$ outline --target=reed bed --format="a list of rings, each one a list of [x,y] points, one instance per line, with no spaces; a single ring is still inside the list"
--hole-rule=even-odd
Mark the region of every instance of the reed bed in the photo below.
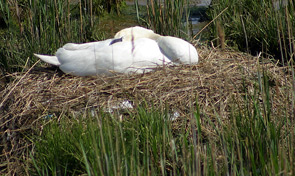
[[[0,95],[3,98],[0,103],[1,134],[2,138],[1,147],[4,152],[1,157],[3,172],[18,173],[20,168],[29,172],[23,161],[33,159],[27,155],[31,152],[35,152],[31,142],[25,138],[33,133],[42,133],[43,127],[53,119],[60,121],[64,119],[79,119],[79,117],[94,118],[90,115],[94,112],[101,113],[111,113],[118,121],[129,122],[135,118],[129,114],[138,113],[140,108],[145,107],[140,112],[151,112],[155,109],[161,114],[154,117],[161,120],[166,112],[171,120],[171,134],[186,134],[187,146],[194,145],[192,149],[186,148],[182,149],[191,151],[186,151],[185,156],[198,154],[198,157],[205,157],[204,160],[194,160],[189,162],[198,162],[187,166],[193,170],[185,170],[165,165],[165,173],[170,173],[169,168],[175,171],[191,175],[208,173],[237,173],[233,167],[239,167],[238,161],[233,158],[242,157],[245,163],[241,166],[246,168],[243,173],[250,173],[254,171],[251,167],[247,168],[251,159],[249,155],[236,156],[235,146],[228,147],[228,152],[217,146],[236,144],[228,141],[232,136],[224,137],[226,130],[231,135],[238,133],[244,137],[246,129],[252,129],[250,121],[257,123],[262,121],[264,125],[274,125],[278,131],[275,135],[276,140],[282,135],[288,135],[289,129],[294,129],[293,125],[288,123],[294,120],[294,108],[292,102],[292,77],[288,68],[280,67],[269,61],[243,53],[228,50],[222,51],[213,48],[201,47],[199,51],[200,55],[200,64],[192,66],[181,65],[159,68],[154,71],[143,74],[115,74],[109,77],[102,76],[92,77],[75,77],[63,74],[55,68],[49,68],[35,67],[27,73],[16,73],[8,75],[13,80]],[[251,150],[251,145],[256,146],[257,134],[266,134],[268,128],[256,128],[252,128],[263,130],[245,138],[251,139],[244,150]],[[288,156],[290,151],[284,142],[278,142],[277,147],[283,147],[283,154]],[[118,108],[123,101],[128,101],[132,104],[132,108]],[[280,166],[287,173],[292,172],[293,167],[287,169]],[[261,168],[266,173],[277,173],[276,171],[272,171]],[[270,145],[263,142],[260,135],[261,145]],[[290,146],[294,146],[294,140],[290,140]],[[212,149],[212,153],[206,150],[206,146]],[[236,163],[228,163],[232,157]],[[208,167],[206,171],[201,172],[201,168]],[[241,129],[239,125],[245,125],[245,129]],[[285,162],[292,164],[292,159]],[[241,132],[233,131],[234,127]],[[180,116],[173,117],[176,112]],[[259,158],[254,151],[252,154]],[[167,161],[172,162],[173,157]],[[266,160],[265,165],[270,164]],[[275,167],[271,163],[270,168]],[[276,122],[281,125],[277,127]],[[228,153],[232,153],[231,158]]]
[[[172,1],[166,0],[162,1],[152,0],[148,0],[147,3],[147,13],[148,25],[150,25],[150,28],[154,30],[156,32],[162,35],[168,35],[180,37],[190,39],[190,36],[186,35],[189,29],[188,23],[189,13],[189,1],[185,0],[178,0]],[[184,22],[186,22],[186,25],[184,25]]]
[[[36,60],[33,56],[33,53],[41,53],[54,54],[55,51],[64,44],[70,42],[74,42],[78,43],[104,39],[104,38],[93,33],[94,23],[98,23],[100,18],[107,13],[113,13],[120,14],[121,8],[124,4],[122,0],[110,0],[106,1],[98,0],[82,0],[78,1],[68,0],[47,0],[33,1],[25,0],[19,1],[9,0],[0,1],[0,19],[4,21],[5,26],[2,26],[0,40],[1,41],[0,48],[0,69],[6,72],[23,71],[30,67]]]
[[[214,41],[219,38],[221,33],[225,35],[224,39],[227,46],[235,47],[242,51],[251,53],[251,54],[256,55],[260,52],[266,55],[268,54],[273,55],[275,59],[279,60],[283,66],[287,66],[289,61],[294,59],[294,33],[295,23],[293,19],[295,12],[294,0],[256,1],[230,1],[226,0],[218,1],[213,0],[211,5],[208,10],[208,14],[211,19],[215,19],[213,23],[210,27],[211,31],[209,35]]]

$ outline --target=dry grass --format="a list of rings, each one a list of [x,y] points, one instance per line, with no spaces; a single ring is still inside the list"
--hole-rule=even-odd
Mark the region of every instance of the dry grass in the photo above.
[[[269,62],[259,62],[260,58],[251,56],[247,54],[233,51],[222,51],[210,48],[203,47],[198,50],[200,55],[200,64],[193,66],[187,66],[183,65],[160,68],[152,72],[141,74],[135,74],[125,75],[119,74],[109,77],[100,76],[98,77],[75,77],[64,74],[54,69],[46,68],[34,68],[28,74],[20,73],[15,73],[8,76],[15,81],[8,84],[5,90],[0,92],[0,107],[0,130],[1,137],[0,148],[2,152],[0,158],[0,168],[4,168],[5,172],[18,168],[18,157],[22,156],[29,144],[23,137],[31,129],[38,126],[38,120],[49,114],[59,117],[63,114],[72,114],[83,113],[87,109],[101,107],[107,108],[116,105],[125,100],[131,101],[135,107],[145,102],[151,105],[153,103],[154,107],[167,108],[172,112],[176,111],[180,113],[179,119],[187,119],[192,109],[195,109],[196,97],[201,110],[201,117],[205,117],[216,118],[216,113],[226,122],[231,104],[242,101],[245,87],[250,93],[257,86],[258,72],[262,72],[262,67],[266,71],[270,78],[270,90],[273,94],[272,104],[272,108],[275,114],[287,104],[291,104],[289,99],[291,91],[286,91],[292,86],[288,75],[284,70],[286,69]],[[212,129],[203,129],[209,132]]]

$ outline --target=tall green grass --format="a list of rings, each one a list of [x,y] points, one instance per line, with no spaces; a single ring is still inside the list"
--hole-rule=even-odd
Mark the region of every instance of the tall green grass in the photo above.
[[[161,1],[153,0],[148,0],[147,3],[147,15],[148,23],[153,30],[158,33],[164,35],[179,36],[177,37],[190,38],[187,34],[188,28],[189,8],[188,3],[189,5],[189,1],[185,0],[176,0],[172,1],[168,0]],[[186,22],[186,26],[185,24],[184,22]]]
[[[281,116],[277,117],[273,115],[272,96],[270,90],[268,75],[263,74],[262,79],[258,79],[258,86],[253,93],[245,92],[244,101],[242,102],[237,102],[232,106],[230,120],[230,125],[224,126],[225,134],[221,135],[224,140],[222,142],[225,147],[225,152],[229,154],[228,161],[228,168],[230,173],[241,175],[288,175],[294,173],[294,162],[292,158],[294,153],[290,146],[294,146],[295,143],[294,138],[294,126],[291,117],[286,112],[282,112]]]
[[[256,55],[261,51],[264,53],[270,54],[279,59],[280,59],[282,64],[287,65],[288,60],[294,59],[295,45],[295,19],[294,21],[295,13],[294,0],[281,1],[283,0],[272,1],[262,0],[263,1],[235,0],[231,1],[227,0],[213,0],[211,5],[208,11],[208,15],[213,19],[219,15],[224,9],[228,9],[218,17],[211,29],[210,37],[217,36],[217,25],[218,23],[223,26],[227,45],[236,47],[240,50],[250,52]]]
[[[295,92],[294,66],[295,52],[295,8],[293,0],[286,0],[268,1],[264,0],[260,1],[250,1],[246,0],[238,1],[231,1],[225,0],[217,1],[213,0],[211,5],[208,11],[208,15],[214,20],[214,24],[211,28],[210,36],[216,36],[220,35],[218,29],[222,28],[225,35],[225,41],[228,46],[236,47],[240,50],[250,52],[256,55],[261,52],[265,55],[270,55],[282,65],[288,75],[292,75],[292,81],[293,87],[285,90],[286,95],[290,95],[291,102],[286,103],[286,104],[291,103],[291,109],[289,109],[289,116],[294,118]],[[256,111],[252,112],[257,114],[269,112],[269,103],[272,101],[267,101],[263,108],[264,111],[257,111],[258,101],[254,107]],[[264,119],[268,120],[265,125],[271,125],[273,129],[280,123],[274,123],[268,119],[270,115],[264,114]],[[280,134],[277,130],[267,131],[268,134],[264,137],[269,137],[275,133]],[[256,155],[253,161],[257,162],[258,161],[263,163],[266,162],[261,160]],[[290,124],[291,118],[286,118],[284,123]],[[273,144],[282,139],[271,139]],[[292,152],[289,151],[283,155],[289,156]],[[291,162],[292,168],[294,174],[294,162]],[[260,147],[267,146],[261,143]],[[276,152],[281,152],[279,147]],[[265,151],[266,152],[274,152],[273,150]],[[276,166],[277,168],[281,166]]]
[[[119,13],[122,2],[122,0],[113,1],[89,0],[81,0],[76,2],[71,0],[31,0],[33,1],[26,0],[18,1],[4,0],[0,2],[0,14],[8,28],[2,29],[0,39],[0,56],[1,54],[0,66],[9,72],[16,71],[21,71],[38,59],[33,58],[33,53],[54,54],[57,48],[61,47],[64,43],[71,42],[85,42],[97,39],[92,33],[94,24],[94,22],[98,20],[99,16],[103,15],[107,10]]]
[[[178,174],[185,171],[180,168],[185,167],[189,172],[191,165],[187,162],[187,166],[179,165],[180,159],[178,156],[183,146],[189,146],[187,138],[188,133],[184,132],[177,135],[179,141],[175,141],[172,132],[171,123],[166,114],[162,113],[158,110],[147,112],[145,108],[139,108],[135,114],[122,121],[118,118],[101,112],[97,112],[94,117],[89,116],[88,119],[78,119],[70,120],[66,118],[60,123],[55,121],[50,123],[43,132],[43,138],[36,141],[35,151],[32,157],[34,168],[33,173],[41,175],[46,174],[59,175],[57,174],[68,175],[76,174],[101,175],[148,175],[173,173]],[[186,161],[191,161],[189,157]]]
[[[79,5],[73,7],[70,2],[65,0],[61,1],[48,1],[43,0],[39,1],[23,1],[22,6],[16,2],[10,2],[1,1],[2,12],[4,15],[5,20],[8,25],[8,30],[5,31],[5,35],[1,37],[2,42],[1,47],[1,53],[2,53],[5,65],[2,65],[9,71],[15,71],[20,69],[27,64],[28,60],[30,64],[36,61],[36,59],[32,59],[32,54],[38,52],[42,53],[53,54],[57,48],[67,41],[79,42],[86,39],[85,22],[84,14],[80,14]],[[17,11],[21,11],[18,17]],[[71,9],[75,7],[75,11]],[[75,14],[76,18],[72,18]],[[19,20],[15,20],[16,17]]]
[[[172,122],[167,111],[158,109],[147,110],[146,106],[141,106],[134,112],[130,112],[128,116],[123,119],[114,114],[105,113],[99,110],[91,111],[83,117],[60,117],[60,121],[53,119],[45,125],[41,136],[33,139],[34,146],[31,153],[30,170],[31,175],[71,175],[75,174],[98,175],[293,175],[295,171],[294,153],[295,141],[295,130],[294,125],[289,117],[290,109],[286,108],[279,116],[273,116],[272,102],[273,94],[270,90],[269,80],[267,74],[258,72],[257,87],[253,90],[248,90],[246,85],[242,94],[244,98],[238,102],[236,98],[232,98],[229,119],[223,119],[217,114],[213,117],[209,118],[197,104],[193,118],[188,118]]]

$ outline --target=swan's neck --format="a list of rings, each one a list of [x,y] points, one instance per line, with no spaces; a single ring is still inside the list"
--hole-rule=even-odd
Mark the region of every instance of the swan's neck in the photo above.
[[[150,33],[147,37],[153,40],[158,41],[158,40],[161,36],[161,35],[154,33]]]

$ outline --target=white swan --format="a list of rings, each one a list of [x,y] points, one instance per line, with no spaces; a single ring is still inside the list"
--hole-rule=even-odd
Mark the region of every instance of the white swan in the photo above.
[[[141,73],[157,66],[170,63],[171,61],[166,57],[162,54],[156,42],[150,39],[142,38],[135,41],[113,42],[118,39],[109,39],[104,41],[87,43],[83,44],[76,44],[70,43],[63,46],[62,48],[58,49],[55,56],[42,55],[38,54],[34,54],[35,56],[48,63],[58,66],[63,72],[74,75],[79,76],[86,76],[102,74],[110,74],[114,71],[115,72],[125,73],[134,72]]]
[[[154,31],[141,27],[138,26],[134,27],[126,28],[116,33],[115,37],[113,37],[117,39],[121,39],[124,41],[135,41],[140,38],[149,38],[157,42],[163,54],[172,61],[174,62],[178,62],[186,64],[196,64],[198,61],[198,54],[196,48],[188,42],[182,39],[176,37],[166,36],[162,36],[153,32]]]

